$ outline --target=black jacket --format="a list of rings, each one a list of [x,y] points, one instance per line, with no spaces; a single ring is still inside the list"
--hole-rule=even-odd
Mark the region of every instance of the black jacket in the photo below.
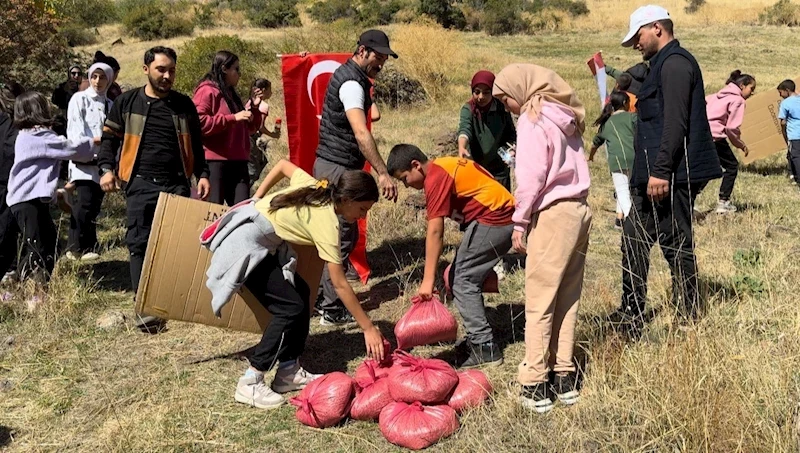
[[[12,119],[6,114],[0,111],[0,189],[5,193],[10,175],[10,172],[13,165],[15,152],[15,144],[18,131],[14,126]]]

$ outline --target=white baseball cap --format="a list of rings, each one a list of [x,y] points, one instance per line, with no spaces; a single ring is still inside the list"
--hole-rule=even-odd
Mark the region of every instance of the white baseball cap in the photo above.
[[[633,39],[636,35],[641,27],[648,25],[660,20],[666,20],[671,18],[667,10],[660,6],[654,5],[648,5],[638,8],[630,17],[630,27],[629,31],[622,42],[622,47],[631,47],[633,44]]]

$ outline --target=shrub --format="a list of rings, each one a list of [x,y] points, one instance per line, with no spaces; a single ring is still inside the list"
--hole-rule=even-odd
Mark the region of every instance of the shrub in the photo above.
[[[590,11],[585,1],[586,0],[539,0],[531,2],[525,2],[523,6],[525,12],[535,14],[548,10],[562,11],[574,17],[588,14]]]
[[[465,24],[464,31],[480,31],[482,28],[483,17],[483,13],[482,8],[480,9],[475,8],[466,5],[461,8],[465,18]]]
[[[217,8],[213,3],[207,3],[205,4],[195,5],[194,8],[195,15],[194,16],[194,25],[202,29],[207,29],[215,27],[215,12]]]
[[[56,31],[57,17],[53,10],[43,8],[40,2],[33,0],[0,0],[0,6],[4,14],[0,15],[0,73],[6,80],[18,80],[28,89],[37,90],[49,94],[57,84],[65,81],[67,68],[79,58],[70,49],[65,38]]]
[[[351,0],[325,0],[315,2],[312,6],[308,8],[308,12],[312,19],[321,23],[326,23],[345,18],[350,19],[356,19],[359,12]]]
[[[425,90],[420,82],[410,77],[397,69],[394,64],[387,64],[380,73],[375,82],[374,97],[376,101],[394,108],[422,103],[426,100],[426,94]]]
[[[123,16],[123,24],[127,32],[134,37],[144,40],[151,40],[171,38],[176,36],[189,35],[193,32],[194,25],[190,20],[172,15],[168,15],[165,11],[164,6],[159,5],[156,1],[148,1],[144,2],[139,2],[139,5],[133,7]]]
[[[466,25],[466,20],[462,11],[451,3],[451,0],[420,0],[419,13],[430,16],[444,28],[453,29],[463,29]]]
[[[299,14],[297,10],[297,0],[235,0],[231,2],[231,9],[245,12],[252,25],[267,28],[292,27],[301,25]]]
[[[492,35],[514,34],[522,32],[528,29],[528,24],[522,17],[522,0],[488,0],[485,7],[482,27],[487,34]]]
[[[794,4],[788,0],[779,0],[775,5],[766,8],[759,16],[759,21],[764,24],[770,25],[791,26],[796,26],[800,25],[800,6]]]
[[[296,53],[304,50],[315,53],[340,52],[352,52],[356,49],[356,45],[361,32],[354,22],[349,20],[340,20],[329,24],[319,24],[312,27],[304,27],[300,29],[286,31],[277,43],[276,52],[286,54]]]
[[[402,3],[398,0],[363,0],[359,12],[359,20],[362,25],[386,25],[392,22],[395,14],[402,9]]]
[[[458,71],[466,66],[462,63],[466,60],[465,47],[458,33],[452,31],[448,31],[436,26],[412,24],[396,28],[391,37],[393,49],[399,54],[400,58],[392,64],[397,64],[399,69],[410,78],[419,81],[429,99],[436,101],[446,98],[449,94],[450,86],[457,81],[463,82],[468,76]]]
[[[552,32],[556,31],[560,28],[566,17],[566,13],[549,8],[533,14],[523,13],[523,17],[528,24],[528,28],[530,32],[543,31]]]
[[[687,5],[684,9],[686,13],[691,14],[697,12],[706,2],[706,0],[687,0]]]
[[[117,8],[116,2],[107,0],[51,0],[50,4],[57,16],[63,20],[87,27],[94,27],[119,20],[119,16]]]
[[[69,22],[60,26],[58,30],[61,35],[66,39],[67,43],[70,47],[84,46],[94,44],[97,42],[96,36],[94,32],[86,28],[82,24],[75,22]]]
[[[213,35],[204,37],[199,37],[186,42],[179,50],[179,72],[175,85],[175,89],[191,96],[200,79],[209,71],[214,56],[218,50],[227,50],[239,56],[241,78],[237,90],[240,96],[245,100],[249,95],[249,89],[252,82],[260,73],[259,68],[263,63],[275,61],[275,55],[268,53],[264,47],[255,42],[243,40],[235,36],[225,35]]]

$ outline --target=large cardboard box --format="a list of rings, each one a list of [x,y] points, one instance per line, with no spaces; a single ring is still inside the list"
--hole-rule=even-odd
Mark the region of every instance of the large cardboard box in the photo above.
[[[269,312],[245,288],[223,308],[221,317],[216,317],[211,308],[211,293],[205,285],[205,273],[211,260],[211,253],[199,243],[201,231],[227,211],[227,207],[162,192],[158,201],[137,295],[137,312],[172,320],[184,321],[248,332],[262,333],[271,319]],[[298,274],[314,289],[320,280],[323,263],[318,257],[315,247],[294,245],[298,258]],[[316,298],[316,291],[312,291],[310,305]]]
[[[767,157],[787,149],[787,144],[783,137],[781,125],[778,116],[781,99],[775,87],[759,87],[761,92],[747,100],[745,114],[741,130],[743,139],[749,150],[748,157],[742,157],[743,163],[748,164]],[[800,77],[794,82],[800,85]]]

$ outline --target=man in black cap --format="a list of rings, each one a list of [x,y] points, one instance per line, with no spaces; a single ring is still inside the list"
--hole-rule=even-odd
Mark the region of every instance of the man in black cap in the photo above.
[[[387,35],[379,30],[368,30],[360,36],[357,47],[352,57],[335,71],[330,80],[325,97],[319,132],[319,143],[316,153],[317,158],[313,168],[315,178],[328,180],[335,185],[346,170],[361,170],[367,161],[378,174],[378,183],[384,197],[395,202],[397,196],[397,188],[386,168],[384,160],[378,152],[375,141],[367,126],[367,115],[372,105],[371,92],[372,84],[370,80],[377,76],[389,56],[399,57],[390,47]],[[322,313],[321,325],[345,324],[354,321],[338,297],[326,268],[322,278],[322,293],[316,308]],[[357,224],[345,222],[340,216],[340,230],[342,259],[345,263],[357,243],[359,234]]]

